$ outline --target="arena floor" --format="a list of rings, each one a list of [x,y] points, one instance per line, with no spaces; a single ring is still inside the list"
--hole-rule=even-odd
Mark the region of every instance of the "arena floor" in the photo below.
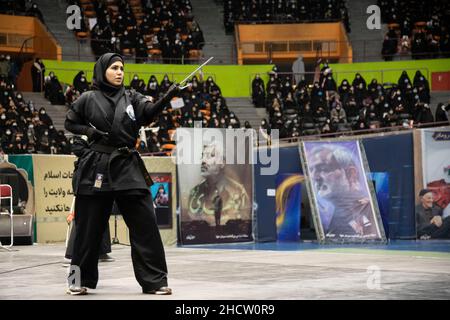
[[[130,246],[113,245],[112,255],[117,261],[100,264],[100,280],[97,290],[90,290],[87,296],[76,297],[65,294],[66,269],[63,265],[64,244],[47,245],[17,246],[11,253],[0,248],[0,300],[9,299],[108,299],[123,300],[136,299],[159,300],[222,300],[249,299],[254,300],[299,299],[450,299],[450,242],[398,241],[387,246],[355,247],[319,246],[315,244],[253,244],[177,247],[166,249],[169,272],[169,283],[175,293],[171,296],[142,295],[134,277],[130,255]]]

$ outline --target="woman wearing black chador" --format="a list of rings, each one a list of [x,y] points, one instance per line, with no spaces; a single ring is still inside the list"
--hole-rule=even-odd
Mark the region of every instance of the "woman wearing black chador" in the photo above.
[[[174,86],[157,102],[153,103],[145,96],[134,91],[126,91],[123,85],[124,74],[123,59],[119,54],[108,53],[101,56],[95,64],[93,82],[94,90],[83,93],[72,105],[66,116],[65,126],[67,130],[75,134],[88,136],[87,142],[79,137],[73,144],[73,152],[78,158],[75,164],[73,179],[73,190],[76,196],[75,211],[75,222],[77,230],[71,266],[73,273],[69,277],[68,293],[74,295],[87,294],[87,288],[95,289],[98,281],[98,254],[103,233],[106,228],[114,201],[115,201],[129,229],[132,259],[136,279],[142,287],[143,293],[170,295],[172,290],[168,286],[166,261],[163,245],[157,225],[149,186],[152,182],[143,162],[135,148],[139,128],[150,123],[178,91],[178,86]]]

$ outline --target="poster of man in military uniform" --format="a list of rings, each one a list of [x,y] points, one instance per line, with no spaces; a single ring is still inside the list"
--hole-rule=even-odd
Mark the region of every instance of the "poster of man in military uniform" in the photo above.
[[[202,153],[194,156],[200,156],[196,164],[178,164],[178,171],[180,182],[181,206],[181,238],[183,244],[216,243],[222,243],[252,241],[252,167],[248,160],[243,165],[235,162],[228,163],[225,154],[226,148],[237,148],[232,143],[225,141],[221,142],[213,141],[202,141],[201,148],[196,149]],[[214,129],[208,129],[224,132],[226,130]],[[245,147],[247,154],[249,149]]]

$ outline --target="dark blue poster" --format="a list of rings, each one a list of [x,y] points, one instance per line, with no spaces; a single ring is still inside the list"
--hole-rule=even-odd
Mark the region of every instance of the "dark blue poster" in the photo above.
[[[276,179],[276,215],[277,237],[277,241],[299,241],[300,237],[300,225],[301,203],[301,186],[300,184],[303,180],[303,176],[296,174],[279,174]]]
[[[370,178],[373,182],[380,213],[385,231],[387,238],[389,234],[389,174],[386,172],[372,172],[368,174]]]

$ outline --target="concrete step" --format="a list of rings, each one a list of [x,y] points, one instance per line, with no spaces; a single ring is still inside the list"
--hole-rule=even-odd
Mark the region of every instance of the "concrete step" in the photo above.
[[[227,105],[230,107],[253,107],[253,104],[250,98],[248,97],[243,97],[239,98],[226,98]]]
[[[249,122],[253,129],[258,129],[262,119],[267,117],[265,108],[255,108],[252,103],[250,97],[243,97],[241,98],[227,98],[226,101],[230,111],[234,112],[240,120],[241,126],[244,126],[245,121],[249,121]]]
[[[91,50],[89,40],[82,44],[76,39],[73,31],[67,29],[66,22],[66,16],[67,18],[66,10],[68,6],[67,2],[62,0],[53,1],[35,0],[44,17],[45,22],[48,29],[53,35],[62,49],[63,60],[76,61],[95,61],[95,58]]]
[[[236,58],[234,42],[234,35],[225,35],[225,29],[223,23],[223,5],[216,1],[204,0],[191,0],[194,18],[199,24],[201,29],[202,29],[206,44],[203,49],[203,55],[206,57],[216,57],[213,61],[214,64],[236,64]]]
[[[350,24],[352,32],[348,35],[353,49],[353,62],[374,61],[381,61],[382,59],[381,52],[384,35],[387,30],[387,26],[382,24],[380,30],[371,30],[367,28],[367,19],[371,16],[365,12],[369,6],[374,4],[372,0],[349,0],[347,4],[349,11]]]

